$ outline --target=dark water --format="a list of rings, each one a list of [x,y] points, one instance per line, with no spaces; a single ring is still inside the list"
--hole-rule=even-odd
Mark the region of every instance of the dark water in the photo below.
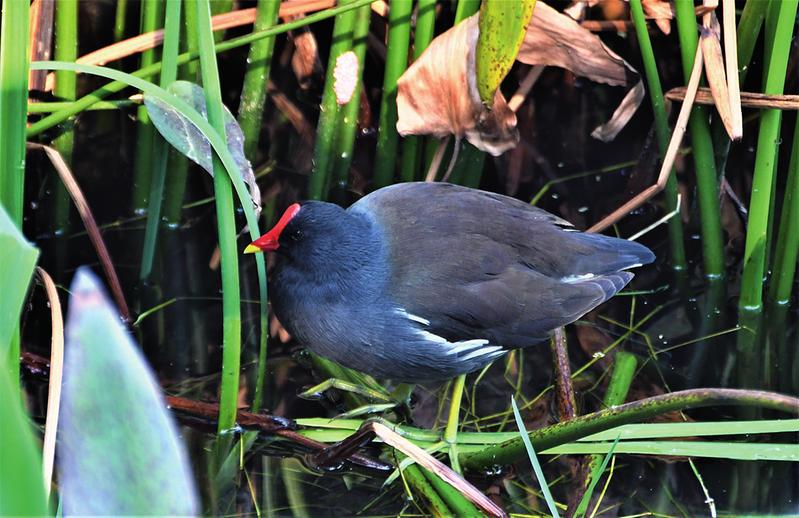
[[[161,230],[155,275],[149,284],[138,283],[138,272],[144,221],[130,211],[136,128],[129,112],[86,112],[77,119],[74,171],[101,226],[134,316],[173,298],[175,302],[147,318],[133,331],[168,393],[203,400],[216,400],[221,354],[221,304],[219,272],[208,267],[216,244],[214,206],[210,202],[184,210],[181,227]],[[687,156],[677,168],[683,192],[688,268],[684,290],[679,290],[670,264],[665,224],[639,240],[654,250],[659,261],[638,271],[631,288],[642,294],[617,297],[583,319],[593,335],[569,329],[570,356],[575,369],[591,359],[592,349],[624,333],[624,328],[611,322],[635,323],[657,309],[653,317],[619,347],[638,355],[640,367],[629,400],[692,387],[736,386],[734,377],[736,308],[743,243],[740,220],[727,200],[725,206],[728,272],[725,280],[710,284],[702,275],[701,241],[692,162]],[[646,101],[614,143],[604,144],[590,138],[591,129],[606,119],[624,94],[623,89],[601,86],[549,68],[534,89],[533,101],[519,111],[521,138],[527,145],[519,178],[508,177],[509,156],[487,161],[481,187],[529,200],[550,181],[632,161],[636,164],[554,184],[538,205],[586,228],[656,179],[657,163],[646,157],[652,115]],[[244,458],[259,509],[271,508],[277,516],[395,515],[420,513],[419,504],[408,499],[401,482],[382,489],[384,473],[347,465],[333,472],[314,469],[305,449],[267,436],[258,440]],[[602,506],[608,516],[651,511],[676,516],[708,515],[705,493],[686,460],[621,455]],[[719,511],[773,513],[797,511],[797,463],[694,459],[695,465]],[[42,157],[30,156],[25,231],[42,249],[41,265],[66,287],[77,266],[87,264],[100,271],[96,257],[74,210],[69,231],[55,236],[50,222],[56,178]],[[299,355],[296,344],[270,340],[266,407],[273,413],[292,418],[332,416],[346,410],[341,393],[335,391],[316,401],[300,399],[297,392],[322,380]],[[525,351],[520,378],[506,379],[501,365],[493,367],[480,383],[475,404],[478,417],[505,411],[516,385],[530,399],[554,381],[549,353],[545,344]],[[275,160],[276,170],[263,180],[262,191],[278,186],[277,210],[301,197],[307,176],[296,168],[297,152],[308,152],[277,118],[274,106],[267,109],[261,161]],[[246,478],[239,473],[234,486],[217,483],[206,475],[211,436],[194,422],[184,430],[207,509],[226,513],[255,514],[255,504]],[[477,474],[471,479],[479,488],[500,492],[506,509],[523,513],[531,498],[523,488],[538,488],[527,461],[494,473]],[[726,170],[727,178],[746,203],[757,133],[750,122],[743,142],[732,147]],[[24,325],[23,349],[46,356],[49,352],[49,311],[38,291],[31,299]],[[599,362],[576,380],[578,404],[584,414],[598,408],[604,391],[606,362]],[[251,401],[256,355],[256,305],[244,302],[244,401]],[[313,121],[319,90],[299,91],[286,64],[277,64],[273,78]],[[665,88],[682,83],[674,35],[655,40]],[[356,145],[352,185],[368,182],[375,140],[373,131],[363,131]],[[656,200],[627,217],[613,230],[625,238],[660,218],[664,212]],[[558,501],[568,502],[573,458],[546,459],[545,471],[549,481],[567,476],[552,488]],[[243,61],[241,52],[221,58],[228,105],[234,109]],[[438,398],[417,393],[411,416],[415,423],[440,425]],[[195,168],[190,171],[186,203],[202,200],[213,194],[209,177]],[[760,387],[797,394],[796,381],[789,376],[790,365],[775,364],[773,380]],[[377,57],[368,55],[366,89],[375,115],[381,80]],[[732,406],[686,412],[695,421],[735,419],[740,416]],[[546,397],[527,414],[528,426],[554,422],[554,405]],[[255,265],[242,260],[243,299],[257,300]],[[640,70],[635,45],[619,35],[604,40]],[[788,315],[785,339],[797,345],[797,316],[795,307]],[[27,382],[42,415],[46,392],[35,378]],[[320,45],[326,49],[329,25],[319,26]],[[796,442],[795,434],[767,437],[772,442]],[[508,79],[507,93],[525,70],[519,68]],[[784,128],[793,128],[792,116],[787,114]],[[94,81],[86,78],[81,88],[89,89]],[[764,411],[763,418],[785,417]],[[698,338],[725,331],[730,331],[705,340]],[[279,39],[277,57],[286,44]],[[466,384],[470,395],[474,375]]]

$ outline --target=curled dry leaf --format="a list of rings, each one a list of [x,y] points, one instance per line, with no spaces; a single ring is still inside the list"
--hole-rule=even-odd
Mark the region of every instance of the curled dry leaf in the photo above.
[[[625,97],[608,122],[596,128],[592,133],[593,137],[606,142],[613,140],[634,114],[644,97],[644,88],[639,73],[624,60],[603,44],[601,39],[579,25],[576,21],[538,0],[522,46],[517,59],[522,62],[535,65],[539,64],[565,68],[580,76],[613,86],[623,86],[634,85]]]
[[[497,156],[514,147],[519,139],[515,115],[498,89],[495,94],[493,106],[490,110],[481,102],[477,88],[475,72],[475,51],[479,33],[478,15],[474,15],[434,39],[417,61],[413,63],[399,79],[397,100],[398,114],[397,130],[402,135],[431,135],[441,138],[452,134],[459,138],[464,137],[477,148]]]
[[[720,27],[715,14],[711,12],[703,16],[705,19],[701,29],[700,43],[705,64],[705,73],[716,108],[727,132],[731,140],[741,139],[742,134],[742,126],[734,124],[726,73],[721,47],[720,36]]]
[[[672,4],[667,0],[642,0],[642,6],[646,18],[653,19],[658,27],[664,34],[669,35],[671,31],[671,20],[674,16]]]
[[[353,95],[359,78],[358,73],[359,66],[356,54],[352,50],[342,54],[337,58],[334,70],[334,91],[336,96],[337,104],[342,105],[347,104],[351,99]]]

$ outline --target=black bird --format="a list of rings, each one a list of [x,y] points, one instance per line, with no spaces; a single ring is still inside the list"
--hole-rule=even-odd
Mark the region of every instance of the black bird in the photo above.
[[[545,339],[553,329],[572,322],[620,291],[634,276],[623,270],[652,262],[655,256],[648,248],[630,241],[577,231],[565,220],[511,197],[444,183],[402,183],[379,189],[346,209],[330,203],[309,201],[291,205],[272,230],[249,245],[244,252],[275,251],[279,255],[270,292],[276,317],[299,342],[315,352],[344,365],[380,377],[409,382],[437,381],[477,370],[512,349],[528,346]]]

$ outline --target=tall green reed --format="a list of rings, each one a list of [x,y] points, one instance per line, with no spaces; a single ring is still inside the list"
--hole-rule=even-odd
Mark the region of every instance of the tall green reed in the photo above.
[[[139,277],[139,281],[145,281],[149,278],[152,271],[158,233],[161,222],[161,208],[166,180],[169,151],[169,144],[159,135],[153,135],[153,145],[151,183],[148,198],[148,205],[143,248]],[[165,89],[177,79],[177,58],[180,38],[181,0],[166,0],[166,7],[164,27],[163,62],[159,83],[160,87]]]
[[[417,4],[416,21],[414,30],[413,47],[413,61],[417,60],[433,39],[435,31],[436,0],[419,0]],[[403,182],[412,181],[418,179],[421,169],[419,149],[424,142],[422,137],[410,135],[404,139],[402,145],[402,155],[400,169],[400,177]]]
[[[725,273],[725,265],[718,193],[718,180],[707,111],[703,106],[695,106],[689,121],[689,129],[691,136],[700,212],[704,269],[705,276],[710,279],[723,277]],[[684,74],[686,82],[690,75],[698,43],[696,19],[692,0],[676,0],[674,5]]]
[[[320,110],[315,142],[313,167],[308,186],[308,198],[317,200],[326,198],[333,159],[332,155],[335,142],[336,126],[340,109],[333,86],[335,82],[334,71],[339,57],[351,49],[356,15],[356,11],[352,10],[337,15],[335,20],[327,68],[325,85]],[[351,0],[343,0],[342,5],[350,5],[355,3]]]
[[[644,14],[641,0],[630,0],[630,8],[641,52],[655,123],[655,128],[661,159],[662,161],[670,139],[670,133],[662,88],[657,68],[657,64],[649,36],[647,23]],[[686,269],[686,258],[684,244],[684,235],[681,217],[677,216],[670,219],[668,223],[671,256],[670,261],[670,266],[680,277],[684,277],[684,273]],[[677,209],[678,191],[676,172],[672,170],[665,188],[666,211],[671,212]]]
[[[763,307],[763,281],[766,276],[767,252],[770,248],[771,222],[774,202],[775,174],[780,136],[781,111],[777,109],[766,109],[761,112],[752,189],[750,201],[739,306],[739,324],[744,330],[738,337],[738,367],[739,383],[743,386],[758,386],[762,380],[759,366],[765,364],[770,371],[771,366],[765,362],[757,350],[757,340]],[[766,41],[764,57],[765,79],[763,90],[765,94],[783,94],[786,72],[798,2],[797,0],[782,0],[770,3],[766,26]]]
[[[216,46],[215,51],[219,53],[237,48],[259,40],[280,34],[330,18],[368,4],[375,0],[352,0],[351,3],[315,13],[298,20],[282,24],[267,30],[252,33],[224,41]],[[108,96],[119,92],[127,86],[126,82],[118,81],[113,81],[82,97],[63,109],[53,113],[28,127],[27,134],[29,138],[39,134],[61,123],[70,117],[87,109]],[[158,74],[162,64],[158,62],[132,72],[131,75],[138,78],[148,78]],[[179,55],[177,61],[178,65],[190,64],[199,57],[199,53],[195,50],[190,50]],[[195,3],[190,1],[186,5],[187,15],[192,11],[188,8]]]
[[[397,96],[397,81],[407,67],[408,61],[408,51],[410,40],[410,25],[413,4],[412,0],[394,0],[390,7],[388,23],[388,41],[382,95],[380,107],[379,123],[376,154],[374,164],[374,187],[379,188],[392,183],[396,172],[397,152],[399,137],[396,127],[398,117],[396,100]]]
[[[223,357],[218,426],[220,437],[220,453],[225,454],[230,437],[229,432],[235,425],[239,384],[241,339],[241,308],[236,229],[232,185],[217,155],[213,157],[214,171],[214,184],[218,237],[221,260],[223,327]],[[211,21],[210,0],[201,0],[198,6],[198,36],[200,56],[200,66],[209,122],[219,135],[225,136],[222,100]]]
[[[140,106],[137,110],[137,117],[138,121],[134,167],[134,177],[132,189],[132,208],[134,213],[144,213],[148,205],[148,196],[151,185],[151,181],[153,162],[153,146],[157,135],[144,106]],[[153,31],[163,27],[164,11],[164,5],[163,0],[142,0],[140,8],[140,33]],[[144,50],[141,55],[141,67],[146,67],[158,61],[159,48]]]
[[[22,227],[24,202],[26,123],[28,92],[29,56],[27,45],[29,21],[28,14],[28,2],[9,0],[4,0],[2,6],[3,10],[0,25],[0,203],[14,223],[20,228]],[[19,332],[12,336],[8,357],[0,365],[7,362],[13,387],[18,387],[20,342]]]
[[[55,22],[56,26],[54,59],[61,61],[76,61],[78,51],[78,0],[62,0],[56,4]],[[69,225],[71,202],[68,192],[61,181],[56,177],[54,190],[53,229],[58,235],[67,232]],[[53,147],[58,150],[68,165],[72,165],[72,159],[74,143],[74,120],[67,120],[62,127],[62,132],[53,142]],[[55,74],[56,81],[53,92],[56,97],[68,101],[74,101],[77,95],[76,76],[72,72],[60,71]]]
[[[340,108],[336,125],[335,142],[331,160],[331,171],[332,179],[339,193],[343,193],[348,184],[348,175],[352,159],[361,103],[362,80],[365,61],[365,56],[371,16],[371,8],[366,5],[355,11],[355,18],[352,36],[352,51],[355,55],[358,66],[355,81],[355,87],[351,99]]]

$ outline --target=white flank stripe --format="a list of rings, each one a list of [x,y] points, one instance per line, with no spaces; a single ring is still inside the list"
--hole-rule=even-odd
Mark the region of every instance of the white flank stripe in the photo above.
[[[590,272],[586,274],[578,275],[574,275],[568,276],[561,278],[561,281],[567,283],[573,283],[582,281],[590,279],[596,276]]]
[[[430,321],[416,315],[412,314],[401,308],[397,308],[395,311],[402,316],[408,319],[416,322],[426,326],[430,326]]]

